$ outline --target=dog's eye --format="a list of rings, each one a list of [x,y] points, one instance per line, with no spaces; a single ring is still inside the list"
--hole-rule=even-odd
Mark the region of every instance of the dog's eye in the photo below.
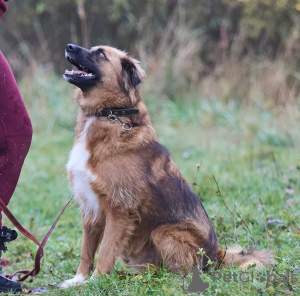
[[[106,56],[103,51],[104,50],[99,49],[98,51],[97,49],[97,53],[100,57],[105,58],[106,58]]]

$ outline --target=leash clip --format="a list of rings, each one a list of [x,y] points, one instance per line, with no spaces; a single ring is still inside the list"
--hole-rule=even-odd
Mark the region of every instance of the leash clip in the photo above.
[[[132,130],[132,125],[127,123],[122,122],[117,116],[118,115],[114,115],[111,110],[109,111],[110,113],[107,117],[111,124],[120,124],[123,130],[128,131]]]
[[[121,125],[122,129],[125,129],[123,130],[128,131],[132,130],[132,125],[124,123],[122,123],[122,127]],[[126,127],[127,126],[129,127]]]

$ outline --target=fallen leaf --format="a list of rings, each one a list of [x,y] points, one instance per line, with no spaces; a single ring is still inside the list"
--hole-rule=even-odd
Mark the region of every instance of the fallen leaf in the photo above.
[[[283,220],[277,219],[269,219],[268,222],[268,224],[282,224],[285,222]]]
[[[3,259],[2,257],[1,262],[1,266],[4,267],[10,266],[11,264],[9,259]]]
[[[35,295],[45,293],[50,291],[48,290],[44,287],[40,288],[33,289],[31,294]]]
[[[300,266],[297,266],[293,272],[293,274],[297,274],[300,273]]]

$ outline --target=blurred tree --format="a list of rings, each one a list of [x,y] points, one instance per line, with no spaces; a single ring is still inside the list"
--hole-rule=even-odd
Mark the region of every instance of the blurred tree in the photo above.
[[[166,54],[170,56],[183,53],[184,49],[192,55],[193,62],[197,59],[203,64],[197,68],[198,73],[192,74],[195,79],[202,73],[211,72],[223,56],[233,54],[241,58],[249,54],[258,58],[263,57],[274,58],[280,54],[299,67],[300,55],[299,41],[300,31],[299,23],[300,9],[300,0],[149,0],[145,1],[131,0],[66,0],[62,1],[52,0],[9,1],[9,11],[0,25],[0,48],[7,56],[15,71],[20,74],[27,69],[33,69],[39,65],[52,64],[60,74],[68,64],[64,59],[63,51],[67,43],[77,43],[87,47],[93,45],[107,43],[139,55],[148,62],[148,56],[159,57]]]

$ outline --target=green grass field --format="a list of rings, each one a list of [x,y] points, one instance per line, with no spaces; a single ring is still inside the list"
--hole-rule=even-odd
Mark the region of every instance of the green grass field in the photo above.
[[[198,94],[192,94],[175,102],[163,100],[151,93],[146,93],[145,99],[156,131],[161,142],[168,148],[186,180],[191,184],[201,200],[214,226],[221,246],[239,244],[244,247],[253,246],[275,250],[275,264],[270,270],[275,274],[293,273],[299,283],[283,282],[278,283],[262,282],[255,277],[253,282],[227,282],[220,280],[213,282],[211,273],[204,273],[201,278],[211,285],[203,295],[300,295],[300,197],[299,110],[294,106],[281,110],[268,110],[261,104],[244,104],[213,97],[205,98]],[[21,89],[33,121],[34,133],[32,145],[24,166],[18,186],[9,206],[11,210],[23,225],[40,239],[44,236],[58,213],[70,196],[65,167],[73,141],[75,120],[77,105],[72,99],[73,88],[60,78],[46,72],[41,72],[34,76],[23,80],[21,84]],[[82,286],[64,290],[59,289],[54,285],[74,276],[80,259],[81,232],[81,217],[75,200],[65,211],[45,248],[45,255],[42,261],[42,271],[33,282],[25,281],[25,289],[44,287],[50,291],[48,295],[188,295],[186,289],[192,278],[192,273],[185,278],[181,275],[170,273],[166,270],[149,267],[148,271],[131,275],[119,261],[112,275],[107,275]],[[33,260],[37,247],[21,234],[18,239],[9,245],[9,251],[3,257],[9,258],[11,265],[3,271],[7,272],[33,267]],[[233,272],[240,272],[237,266],[220,270],[223,274]],[[273,219],[279,219],[283,223],[267,223]],[[200,169],[196,168],[197,163],[201,163]],[[5,217],[5,224],[11,225]],[[220,189],[218,193],[217,183]]]

